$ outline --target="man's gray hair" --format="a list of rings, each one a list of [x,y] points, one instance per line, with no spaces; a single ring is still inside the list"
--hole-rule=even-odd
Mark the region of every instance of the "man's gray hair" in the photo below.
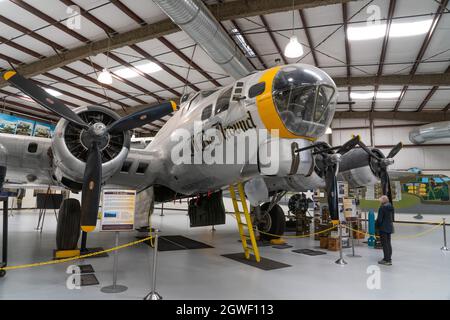
[[[388,196],[384,195],[382,195],[379,199],[380,202],[384,204],[389,202],[389,200]]]

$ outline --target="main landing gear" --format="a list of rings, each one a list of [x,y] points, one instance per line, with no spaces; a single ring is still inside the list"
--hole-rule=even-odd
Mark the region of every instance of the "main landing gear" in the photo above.
[[[258,231],[260,231],[260,239],[269,241],[278,240],[284,234],[286,226],[286,221],[284,211],[278,203],[287,192],[279,192],[272,196],[271,202],[267,202],[257,207],[253,207],[254,225],[258,226]]]

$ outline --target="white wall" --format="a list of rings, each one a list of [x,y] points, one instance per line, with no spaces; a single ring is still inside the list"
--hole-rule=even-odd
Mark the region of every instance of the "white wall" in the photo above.
[[[374,120],[374,142],[375,146],[390,146],[402,142],[405,146],[395,158],[395,163],[389,168],[399,170],[405,170],[414,167],[418,167],[422,169],[424,173],[436,173],[448,175],[450,176],[450,139],[441,139],[423,144],[426,146],[413,145],[409,139],[409,133],[415,126],[418,122],[391,120]],[[335,119],[332,124],[333,132],[331,136],[333,146],[343,144],[354,135],[360,135],[362,140],[365,144],[370,145],[370,137],[369,120],[363,119]],[[389,148],[379,148],[386,156],[390,150]],[[377,128],[377,126],[390,126],[392,125],[403,125],[400,127]],[[449,144],[448,146],[432,146],[437,144]],[[351,129],[357,127],[367,127],[363,129],[359,128]],[[340,128],[345,128],[347,129],[337,130]],[[404,125],[412,125],[405,127]]]

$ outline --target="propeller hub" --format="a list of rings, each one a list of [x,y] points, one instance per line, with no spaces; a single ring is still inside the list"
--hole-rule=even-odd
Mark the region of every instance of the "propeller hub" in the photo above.
[[[341,159],[341,154],[337,153],[330,155],[330,157],[329,158],[331,163],[339,163]]]
[[[81,133],[80,140],[85,149],[89,149],[91,145],[94,140],[97,144],[98,148],[102,151],[109,145],[110,135],[108,134],[106,125],[100,122],[96,122],[87,130],[82,130]]]
[[[382,165],[386,167],[392,165],[394,162],[395,161],[391,158],[386,158],[382,160]]]
[[[105,135],[107,133],[107,129],[106,125],[100,122],[96,122],[98,123],[94,123],[92,127],[92,131],[94,134],[95,135],[100,137]]]

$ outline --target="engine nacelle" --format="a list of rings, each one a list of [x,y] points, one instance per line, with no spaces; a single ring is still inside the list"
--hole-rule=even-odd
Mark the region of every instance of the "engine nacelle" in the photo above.
[[[52,142],[54,174],[55,178],[62,184],[68,188],[77,191],[81,190],[89,146],[86,137],[85,130],[76,124],[70,123],[66,119],[61,119],[57,124]],[[110,134],[101,144],[100,147],[102,158],[102,182],[106,181],[120,169],[128,154],[130,146],[130,133],[128,131]],[[87,106],[72,110],[77,114],[87,123],[92,123],[101,122],[107,126],[119,118],[120,116],[112,110],[99,106]]]
[[[353,149],[343,155],[339,165],[339,175],[338,179],[347,181],[351,188],[356,188],[375,184],[379,182],[378,169],[379,165],[376,160],[371,158],[362,148],[356,148],[358,149]],[[376,154],[382,158],[385,156],[377,149],[370,149]]]

